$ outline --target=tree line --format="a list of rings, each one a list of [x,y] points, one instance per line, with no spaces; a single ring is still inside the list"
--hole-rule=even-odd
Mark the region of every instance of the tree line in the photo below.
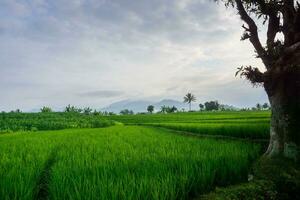
[[[267,103],[262,104],[258,103],[253,107],[249,108],[236,109],[231,106],[220,104],[219,101],[215,100],[209,101],[202,103],[198,104],[199,109],[197,110],[192,110],[192,102],[196,102],[196,96],[191,93],[187,93],[183,98],[183,102],[188,104],[189,108],[188,112],[203,111],[227,111],[238,110],[245,111],[254,110],[252,111],[259,110],[257,111],[264,110],[269,110],[270,108],[269,104]],[[70,113],[79,113],[87,115],[102,115],[107,116],[112,115],[116,115],[117,113],[105,111],[99,111],[95,109],[93,110],[92,108],[88,107],[80,108],[75,106],[71,106],[70,104],[64,108],[63,112]],[[179,109],[175,106],[170,106],[162,105],[156,113],[161,113],[163,114],[179,112],[186,112],[185,109]],[[155,106],[153,105],[148,105],[146,109],[146,112],[138,113],[136,114],[153,114],[155,110]],[[124,109],[119,112],[120,115],[131,115],[135,114],[133,110],[125,109]],[[41,114],[42,113],[47,113],[54,112],[51,107],[45,106],[40,109]],[[23,112],[19,109],[12,111],[10,112],[12,113],[18,113]]]

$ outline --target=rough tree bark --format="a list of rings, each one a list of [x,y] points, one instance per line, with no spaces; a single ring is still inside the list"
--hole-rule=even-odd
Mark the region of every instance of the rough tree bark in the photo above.
[[[275,72],[268,77],[269,81],[265,81],[264,86],[266,91],[268,95],[271,106],[270,138],[269,145],[265,155],[269,157],[283,156],[289,158],[299,161],[300,139],[300,76],[299,67],[297,68],[283,72]]]
[[[226,5],[231,5],[236,7],[241,18],[246,24],[242,26],[245,31],[241,39],[244,40],[249,39],[255,49],[257,55],[262,61],[267,71],[262,72],[257,68],[249,66],[239,68],[237,73],[245,77],[254,84],[259,84],[263,85],[268,96],[271,106],[270,139],[269,146],[264,156],[273,157],[281,156],[293,159],[300,162],[300,3],[293,0],[276,0],[272,1],[264,0],[224,0]],[[259,39],[257,26],[255,22],[251,17],[252,14],[257,17],[262,16],[268,24],[267,29],[267,38],[266,45],[264,48]],[[277,33],[283,33],[284,37],[283,41],[275,40]]]

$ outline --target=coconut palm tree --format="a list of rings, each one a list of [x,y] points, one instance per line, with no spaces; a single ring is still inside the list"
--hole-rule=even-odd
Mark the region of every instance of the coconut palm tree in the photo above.
[[[184,97],[184,103],[188,103],[189,105],[189,111],[191,111],[191,103],[196,101],[196,97],[192,94],[191,93],[187,93]]]

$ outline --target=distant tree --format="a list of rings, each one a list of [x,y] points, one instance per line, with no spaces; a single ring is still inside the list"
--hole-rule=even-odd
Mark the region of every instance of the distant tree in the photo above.
[[[196,97],[192,94],[191,93],[187,93],[184,97],[184,103],[188,103],[189,105],[189,111],[191,111],[191,103],[196,101]]]
[[[149,112],[137,112],[136,114],[140,115],[144,115],[148,113]]]
[[[19,113],[23,112],[19,109],[14,110],[10,111],[12,113]]]
[[[169,107],[169,106],[165,108],[165,112],[168,113],[173,113],[177,111],[177,108],[175,106]]]
[[[204,105],[200,103],[199,106],[201,112],[204,108]]]
[[[172,106],[170,110],[172,113],[176,112],[178,110],[177,107],[173,106]]]
[[[82,111],[82,109],[80,108],[78,108],[74,106],[71,106],[69,103],[68,107],[67,105],[64,111],[65,112],[66,112],[81,113]]]
[[[74,108],[74,107],[69,104],[70,105],[66,106],[64,112],[72,112]]]
[[[83,109],[83,113],[87,115],[91,114],[92,113],[92,109],[89,107],[87,107]]]
[[[206,102],[204,103],[205,107],[205,110],[210,111],[215,110],[219,110],[220,103],[219,105],[218,101],[208,101],[210,102]]]
[[[269,109],[269,104],[268,103],[264,103],[262,106],[262,108],[266,110]]]
[[[163,113],[167,113],[166,112],[167,107],[164,105],[162,106],[161,107],[161,111],[159,112]]]
[[[226,110],[225,105],[221,104],[220,103],[218,110],[223,111],[225,111]]]
[[[122,115],[131,115],[135,113],[131,110],[125,109],[123,110],[121,110],[120,113]]]
[[[152,114],[154,110],[154,106],[152,105],[150,105],[147,107],[147,111]]]
[[[256,105],[256,109],[259,110],[261,110],[262,107],[260,103],[257,103]]]
[[[104,114],[100,111],[98,111],[95,109],[94,108],[93,115],[97,115],[95,116],[99,115],[103,115]]]
[[[112,116],[113,115],[117,115],[113,112],[108,112],[108,114],[106,114]]]
[[[43,106],[45,107],[43,107],[39,110],[43,113],[47,113],[52,112],[52,109],[49,107]]]

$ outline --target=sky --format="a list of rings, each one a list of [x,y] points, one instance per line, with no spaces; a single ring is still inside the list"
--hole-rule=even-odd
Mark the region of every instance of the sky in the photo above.
[[[198,104],[209,100],[218,100],[222,103],[240,107],[253,106],[258,102],[268,102],[263,88],[251,86],[247,81],[234,76],[237,68],[242,65],[251,65],[263,69],[261,61],[255,58],[253,48],[248,41],[240,41],[242,30],[242,23],[235,10],[226,8],[220,3],[216,3],[212,0],[68,0],[0,0],[0,111],[10,111],[18,108],[24,111],[30,111],[46,105],[58,110],[69,104],[82,107],[102,108],[113,102],[128,99],[137,100],[141,99],[155,101],[166,99],[182,100],[184,95],[189,91],[196,95]]]

